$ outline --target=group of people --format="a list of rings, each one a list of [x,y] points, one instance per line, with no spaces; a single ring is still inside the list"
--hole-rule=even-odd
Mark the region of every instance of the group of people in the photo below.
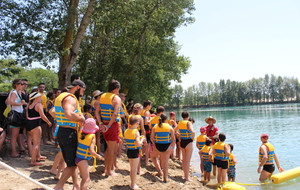
[[[117,80],[110,80],[108,87],[108,92],[104,93],[98,90],[94,91],[90,102],[82,105],[82,97],[86,88],[85,84],[78,76],[72,79],[72,84],[63,90],[58,90],[48,93],[48,101],[43,92],[46,85],[42,83],[38,85],[38,92],[33,90],[27,97],[23,97],[28,81],[20,79],[13,80],[13,89],[7,99],[7,104],[14,110],[22,113],[25,108],[27,117],[26,128],[28,132],[27,143],[31,158],[30,166],[40,165],[40,161],[47,159],[40,154],[40,139],[46,144],[53,139],[53,131],[55,130],[54,136],[59,144],[61,159],[66,166],[63,170],[58,182],[54,189],[63,189],[64,184],[70,176],[72,176],[74,189],[88,189],[89,177],[88,162],[93,156],[100,160],[103,159],[100,154],[102,145],[104,145],[104,161],[105,166],[104,173],[108,176],[116,176],[117,158],[121,151],[124,143],[126,145],[130,168],[131,189],[138,188],[136,181],[137,174],[141,173],[140,168],[141,156],[147,165],[152,161],[157,171],[157,176],[162,176],[164,182],[168,181],[168,160],[175,157],[182,162],[183,176],[186,181],[191,181],[189,174],[195,134],[193,126],[194,121],[185,110],[181,113],[182,121],[177,121],[175,112],[170,112],[169,118],[163,106],[158,106],[155,113],[151,110],[152,102],[146,99],[143,104],[130,102],[126,107],[124,103],[126,97],[124,93],[119,93],[121,86]],[[225,182],[227,172],[228,179],[234,181],[235,177],[235,169],[236,157],[232,154],[233,146],[225,143],[226,135],[222,133],[218,134],[218,129],[214,124],[216,120],[210,117],[205,119],[208,126],[200,128],[201,135],[196,138],[196,145],[199,150],[201,163],[200,167],[206,181],[210,181],[210,173],[213,165],[213,174],[216,175],[216,168],[218,168],[217,178],[219,183]],[[261,180],[265,180],[269,174],[273,173],[268,165],[272,164],[274,159],[278,167],[279,163],[271,144],[264,142],[261,148],[261,165],[263,170],[258,169],[261,174]],[[11,141],[12,157],[23,157],[22,153],[25,149],[19,136],[20,126],[11,126]],[[54,164],[51,171],[60,175],[59,164]],[[79,183],[77,166],[83,179]],[[15,147],[18,142],[19,154]],[[43,125],[48,127],[43,129]],[[42,131],[46,131],[44,136]],[[263,135],[262,139],[267,138]]]
[[[200,128],[200,134],[197,138],[196,142],[196,146],[199,150],[200,160],[200,170],[203,174],[203,183],[205,184],[210,181],[211,171],[213,171],[213,175],[217,176],[217,180],[218,184],[223,184],[227,181],[235,181],[236,174],[236,170],[235,165],[237,163],[237,159],[232,152],[234,147],[232,144],[225,144],[226,136],[224,133],[218,133],[218,128],[213,125],[217,122],[213,117],[209,117],[205,119],[208,126]],[[278,159],[274,151],[274,146],[268,142],[269,135],[263,133],[260,137],[262,144],[259,149],[259,166],[257,171],[260,175],[259,180],[263,182],[271,177],[271,176],[275,170],[274,160],[280,172],[284,171],[281,167]]]

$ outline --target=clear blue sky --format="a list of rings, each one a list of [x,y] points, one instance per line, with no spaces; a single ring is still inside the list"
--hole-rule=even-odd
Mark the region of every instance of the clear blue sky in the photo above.
[[[254,0],[250,1],[236,0],[195,0],[195,9],[193,16],[196,20],[193,24],[177,29],[175,35],[175,39],[181,46],[180,54],[190,58],[192,67],[188,70],[188,74],[183,76],[181,85],[185,88],[201,82],[219,82],[220,79],[228,79],[242,82],[255,78],[264,77],[265,74],[274,74],[277,76],[295,77],[300,78],[300,0]]]

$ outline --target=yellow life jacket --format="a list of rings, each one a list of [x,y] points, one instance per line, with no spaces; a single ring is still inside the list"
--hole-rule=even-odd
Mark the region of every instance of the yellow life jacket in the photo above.
[[[95,134],[86,134],[85,138],[83,139],[85,140],[81,140],[81,137],[82,131],[79,131],[78,136],[78,142],[76,154],[76,157],[82,159],[86,160],[90,160],[92,157],[92,155],[90,153],[90,145],[93,137],[94,138],[95,138]]]
[[[90,104],[92,107],[92,113],[91,113],[93,117],[95,116],[95,112],[96,108],[94,107],[94,103],[98,100],[94,99],[93,99]]]
[[[105,93],[101,95],[100,100],[100,110],[101,120],[105,122],[106,121],[110,121],[111,118],[114,112],[114,107],[112,105],[112,101],[114,97],[117,94],[109,93]],[[115,122],[119,122],[120,120],[120,109],[118,112],[118,115]]]
[[[171,120],[173,119],[169,119],[168,121],[168,125],[169,123],[172,127],[173,129],[175,126],[171,124],[177,121]]]
[[[78,101],[76,97],[72,94],[67,92],[63,92],[57,97],[56,98],[54,104],[55,114],[55,118],[59,126],[66,126],[77,127],[78,122],[72,121],[65,117],[64,109],[62,107],[62,102],[67,96],[71,96],[76,100],[77,108],[74,112],[75,113],[81,113]]]
[[[229,156],[229,160],[228,161],[229,167],[234,168],[235,166],[235,162],[234,164],[233,158],[234,154],[232,152]]]
[[[146,118],[145,116],[145,112],[150,110],[144,109],[140,112],[142,113],[140,114],[144,120],[144,123]],[[148,120],[150,118],[149,116]]]
[[[157,116],[153,117],[153,118],[150,123],[151,129],[157,124],[159,123],[160,116]]]
[[[136,129],[126,129],[124,133],[124,137],[126,144],[127,148],[130,149],[139,149],[142,147],[137,146],[136,143],[136,133],[139,131]]]
[[[180,138],[183,139],[191,139],[192,137],[192,133],[191,131],[187,129],[187,125],[189,121],[185,120],[181,121],[178,123],[178,128],[180,132]]]
[[[274,157],[274,149],[275,149],[273,145],[270,143],[263,143],[264,146],[265,144],[268,148],[268,158],[266,162],[266,163],[271,164],[269,163],[273,163]],[[263,155],[260,151],[260,148],[259,151],[259,162],[261,162],[263,157]]]
[[[198,149],[201,150],[202,148],[205,144],[207,136],[205,135],[201,135],[203,134],[197,136],[197,143],[196,141],[197,145],[196,143]]]
[[[202,157],[204,161],[209,161],[209,152],[211,148],[210,146],[204,145],[202,149],[201,148],[202,153]]]
[[[216,153],[215,155],[215,159],[221,160],[225,161],[223,160],[228,160],[228,158],[225,153],[225,147],[226,143],[224,142],[218,141],[220,142],[218,142],[214,144],[214,148]]]
[[[161,127],[160,128],[158,124],[157,123],[154,127],[155,132],[154,135],[154,142],[160,144],[165,144],[170,143],[172,142],[170,132],[171,126],[167,123],[162,123]]]

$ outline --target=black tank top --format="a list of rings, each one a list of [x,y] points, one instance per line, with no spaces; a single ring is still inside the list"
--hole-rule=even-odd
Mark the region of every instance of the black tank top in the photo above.
[[[36,117],[40,117],[39,112],[38,113],[35,109],[35,106],[31,109],[28,108],[28,117],[31,118]]]

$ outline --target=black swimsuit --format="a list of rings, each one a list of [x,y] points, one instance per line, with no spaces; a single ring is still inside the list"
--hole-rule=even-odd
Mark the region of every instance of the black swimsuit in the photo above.
[[[35,104],[34,107],[31,109],[28,108],[28,119],[26,121],[26,130],[29,131],[30,131],[37,127],[41,125],[41,118],[39,114],[35,109]],[[31,118],[36,118],[34,119],[29,119]]]

